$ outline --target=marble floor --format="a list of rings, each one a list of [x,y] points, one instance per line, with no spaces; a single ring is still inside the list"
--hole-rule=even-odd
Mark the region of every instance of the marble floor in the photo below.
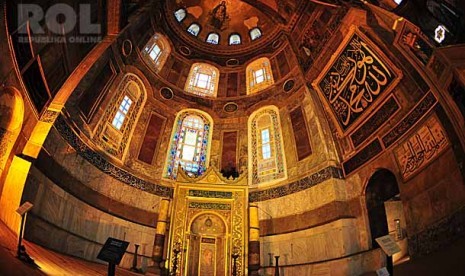
[[[60,254],[32,243],[25,241],[23,243],[26,247],[27,252],[35,261],[38,267],[26,264],[16,258],[17,237],[0,221],[0,275],[5,276],[18,276],[59,275],[88,276],[107,275],[107,266]],[[141,275],[120,268],[116,268],[116,275],[121,276]]]
[[[61,275],[81,275],[85,276],[90,275],[106,275],[108,269],[105,265],[94,263],[57,253],[32,243],[25,241],[24,243],[30,256],[33,257],[39,268],[28,265],[15,258],[17,242],[16,236],[0,221],[0,275],[11,276]],[[465,236],[447,248],[419,259],[410,260],[400,263],[394,267],[394,274],[397,276],[432,276],[465,275]],[[123,269],[117,268],[116,275],[125,276],[139,275]],[[374,272],[362,275],[366,276],[377,275]]]

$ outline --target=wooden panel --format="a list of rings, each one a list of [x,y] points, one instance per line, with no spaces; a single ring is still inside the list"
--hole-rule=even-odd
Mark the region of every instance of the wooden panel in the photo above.
[[[152,114],[143,140],[142,146],[139,153],[138,159],[146,163],[151,164],[157,147],[160,135],[163,130],[165,119],[156,114]]]
[[[229,74],[228,75],[227,92],[227,96],[229,97],[232,97],[237,96],[238,92],[238,73],[231,73]]]
[[[237,152],[237,141],[238,135],[237,131],[233,131],[229,132],[224,132],[223,134],[222,149],[222,157],[221,168],[224,169],[230,168],[232,167],[237,168],[237,158],[236,160]]]
[[[294,109],[290,114],[294,135],[296,146],[297,153],[299,161],[309,156],[312,152],[308,134],[307,127],[302,108],[298,107],[299,108]]]
[[[79,108],[87,123],[89,123],[95,111],[103,98],[104,93],[111,82],[116,75],[112,62],[108,61],[98,74],[87,88],[81,97],[79,104]]]

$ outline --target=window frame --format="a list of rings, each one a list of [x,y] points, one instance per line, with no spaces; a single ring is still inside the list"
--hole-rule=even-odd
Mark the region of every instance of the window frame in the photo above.
[[[228,43],[230,46],[235,45],[241,45],[242,43],[242,38],[240,34],[238,33],[231,33],[229,36]],[[236,37],[238,38],[237,43],[232,43],[232,41],[230,41],[234,38],[232,37]]]

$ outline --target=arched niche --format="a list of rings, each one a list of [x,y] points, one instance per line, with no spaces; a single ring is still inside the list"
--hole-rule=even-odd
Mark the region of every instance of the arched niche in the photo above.
[[[8,87],[0,89],[0,176],[1,176],[14,145],[18,137],[22,127],[24,116],[24,104],[23,99],[20,93],[17,89],[11,87]]]
[[[228,248],[227,237],[227,227],[222,218],[213,212],[205,212],[194,218],[190,227],[188,253],[188,275],[225,275],[227,270],[226,263],[227,258],[226,253]]]

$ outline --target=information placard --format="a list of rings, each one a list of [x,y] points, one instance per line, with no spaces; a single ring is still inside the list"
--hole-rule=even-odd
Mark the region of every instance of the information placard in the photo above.
[[[30,210],[33,206],[33,204],[27,201],[28,202],[26,202],[19,207],[16,211],[18,214],[22,216],[23,215]]]
[[[389,235],[387,235],[375,239],[387,256],[392,256],[392,255],[401,251],[400,247],[397,244],[393,237]]]
[[[120,262],[129,244],[129,242],[123,241],[113,238],[109,237],[106,242],[100,251],[97,257],[97,259],[107,262],[111,264],[116,264],[117,266]]]

